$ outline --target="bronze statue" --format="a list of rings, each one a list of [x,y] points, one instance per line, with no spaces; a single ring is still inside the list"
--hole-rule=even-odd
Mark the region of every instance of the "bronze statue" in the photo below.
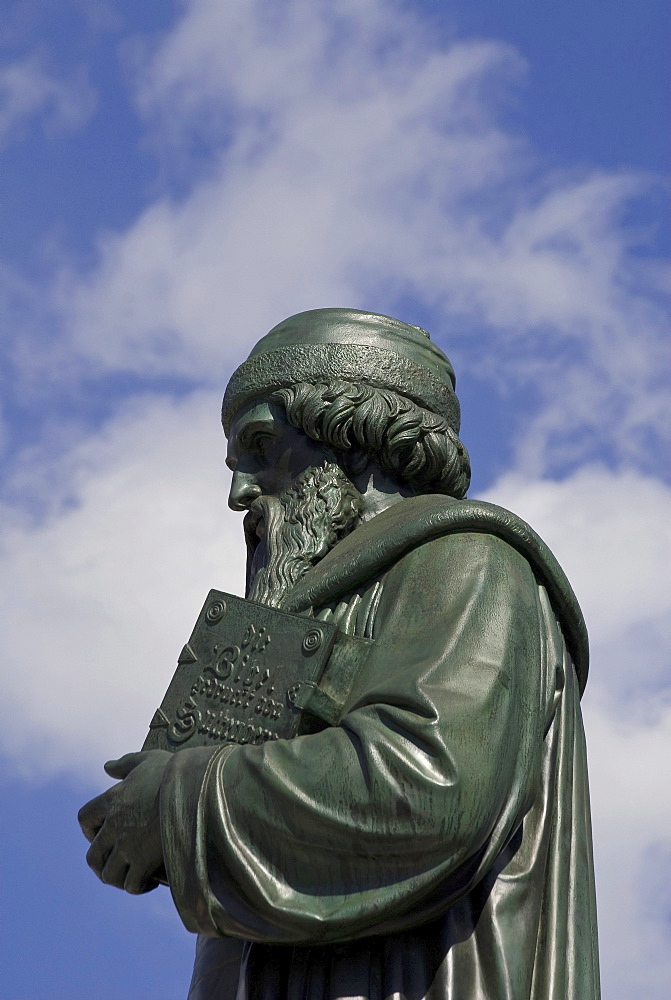
[[[586,759],[579,701],[587,675],[587,636],[577,601],[553,555],[528,525],[500,507],[464,499],[469,483],[469,458],[459,439],[459,409],[452,366],[423,330],[387,317],[342,308],[302,312],[273,328],[230,379],[222,414],[233,478],[229,504],[245,513],[248,560],[247,601],[213,591],[180,658],[176,677],[153,721],[144,750],[105,765],[120,782],[81,809],[80,823],[91,843],[87,861],[103,881],[138,894],[167,881],[185,927],[199,934],[190,1000],[388,1000],[594,1000],[599,996],[596,926]]]

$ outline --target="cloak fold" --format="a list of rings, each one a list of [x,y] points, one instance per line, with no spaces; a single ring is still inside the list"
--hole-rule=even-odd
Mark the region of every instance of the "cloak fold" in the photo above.
[[[284,610],[301,612],[310,607],[319,607],[348,592],[384,570],[417,545],[444,535],[459,532],[473,532],[491,534],[506,541],[526,558],[547,589],[567,642],[580,683],[580,694],[584,691],[588,674],[589,652],[587,631],[581,609],[566,575],[546,543],[524,520],[504,508],[483,501],[459,500],[441,495],[422,495],[410,498],[389,508],[363,525],[344,539],[295,586],[283,604]]]
[[[550,552],[524,522],[493,506],[429,496],[402,501],[363,525],[335,547],[293,590],[283,607],[339,620],[341,629],[375,638],[368,660],[352,686],[341,723],[288,741],[178,752],[169,766],[162,792],[164,851],[173,897],[186,927],[201,934],[190,1000],[336,1000],[347,997],[458,1000],[595,1000],[599,994],[586,758],[578,698],[587,670],[587,637],[576,600]]]

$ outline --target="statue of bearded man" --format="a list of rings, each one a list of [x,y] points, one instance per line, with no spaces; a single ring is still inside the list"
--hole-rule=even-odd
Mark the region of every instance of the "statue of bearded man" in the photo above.
[[[153,888],[163,867],[181,918],[199,937],[190,1000],[391,1000],[594,1000],[599,996],[595,909],[585,745],[579,703],[587,672],[587,633],[574,594],[552,554],[528,525],[500,507],[464,500],[469,482],[469,458],[459,439],[459,409],[452,366],[424,330],[383,316],[339,308],[302,312],[280,324],[261,340],[230,380],[223,406],[233,509],[245,511],[249,600],[337,625],[342,633],[371,640],[368,659],[348,676],[341,719],[334,726],[306,713],[296,737],[253,745],[231,744],[129,754],[106,767],[121,782],[83,808],[80,819],[91,846],[88,861],[104,881],[137,893]]]

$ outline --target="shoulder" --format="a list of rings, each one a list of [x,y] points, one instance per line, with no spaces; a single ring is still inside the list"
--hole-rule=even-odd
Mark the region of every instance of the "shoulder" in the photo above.
[[[532,568],[522,555],[501,538],[481,532],[455,532],[421,542],[394,562],[380,579],[381,588],[373,635],[382,642],[386,651],[397,645],[405,650],[430,651],[433,658],[439,658],[458,646],[460,659],[478,658],[485,647],[494,659],[512,642],[529,644],[528,637],[539,634],[539,589]]]
[[[455,590],[467,583],[470,587],[476,581],[507,590],[512,590],[520,587],[536,589],[537,583],[533,568],[523,554],[501,537],[481,531],[456,531],[419,541],[388,568],[387,579],[389,583],[400,582],[400,578],[414,580],[434,590]]]

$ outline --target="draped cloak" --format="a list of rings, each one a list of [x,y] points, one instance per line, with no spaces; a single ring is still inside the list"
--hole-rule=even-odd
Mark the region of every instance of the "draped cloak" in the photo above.
[[[375,640],[363,668],[352,681],[341,722],[266,744],[187,749],[173,755],[161,792],[165,862],[175,903],[186,928],[200,933],[189,1000],[595,1000],[600,996],[586,754],[579,700],[588,667],[586,634],[576,599],[552,554],[524,521],[494,505],[422,495],[402,501],[358,527],[305,576],[289,595],[283,607],[337,622],[341,631]]]

